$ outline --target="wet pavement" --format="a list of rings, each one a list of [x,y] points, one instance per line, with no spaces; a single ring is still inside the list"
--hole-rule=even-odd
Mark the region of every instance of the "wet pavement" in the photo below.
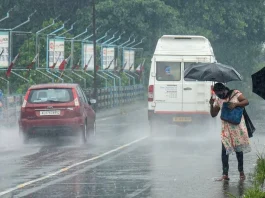
[[[250,175],[245,182],[239,182],[239,175],[237,171],[236,155],[230,157],[230,182],[217,182],[213,179],[221,176],[221,146],[218,129],[216,127],[208,131],[201,131],[196,126],[183,129],[165,126],[161,126],[161,133],[150,138],[147,120],[147,110],[142,104],[138,106],[118,109],[116,114],[100,112],[97,121],[97,136],[91,136],[89,141],[86,145],[82,144],[79,138],[40,138],[31,140],[28,145],[21,145],[16,129],[1,129],[0,134],[0,197],[62,197],[66,198],[77,197],[102,197],[125,198],[158,197],[213,198],[227,198],[226,191],[238,196],[243,194],[244,190],[251,185]],[[262,126],[255,133],[255,137],[251,139],[253,152],[244,155],[245,171],[247,175],[253,172],[258,148],[259,152],[263,147],[265,137],[262,132]]]

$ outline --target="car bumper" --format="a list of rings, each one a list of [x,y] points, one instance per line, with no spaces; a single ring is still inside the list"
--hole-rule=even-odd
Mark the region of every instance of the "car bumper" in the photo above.
[[[32,135],[37,134],[39,135],[44,134],[53,134],[57,133],[65,135],[76,135],[80,130],[84,124],[82,117],[75,117],[77,118],[57,119],[37,120],[23,119],[19,120],[19,124],[20,130],[24,132]]]

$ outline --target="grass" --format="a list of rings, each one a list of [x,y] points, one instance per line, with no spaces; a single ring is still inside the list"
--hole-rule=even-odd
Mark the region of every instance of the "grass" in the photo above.
[[[265,192],[263,191],[265,178],[265,155],[259,152],[258,151],[257,158],[257,163],[253,176],[253,186],[245,191],[243,198],[265,198]],[[227,195],[231,198],[237,198],[237,197],[231,194],[232,193],[227,193]]]
[[[248,189],[244,195],[244,198],[265,198],[265,192],[264,192],[259,188],[261,187],[255,186],[253,187]]]
[[[255,173],[254,178],[258,185],[259,185],[263,188],[264,187],[265,173],[265,159],[264,155],[263,155],[259,153],[256,155],[258,156],[256,170],[255,168]]]

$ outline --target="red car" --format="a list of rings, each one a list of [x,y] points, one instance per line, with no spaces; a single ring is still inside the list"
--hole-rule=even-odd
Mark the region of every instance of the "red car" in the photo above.
[[[34,85],[29,88],[25,96],[21,109],[21,113],[19,121],[19,129],[25,143],[30,138],[37,135],[47,134],[64,135],[74,135],[81,134],[83,142],[86,142],[88,134],[95,131],[95,120],[96,116],[91,104],[96,102],[94,99],[88,100],[81,87],[77,84],[41,84],[39,85]]]

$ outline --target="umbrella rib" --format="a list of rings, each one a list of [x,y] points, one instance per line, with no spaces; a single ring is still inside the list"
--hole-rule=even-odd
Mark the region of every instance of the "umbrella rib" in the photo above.
[[[195,68],[202,67],[209,65],[209,63],[203,65],[201,65],[203,64],[195,66],[194,68],[197,67]],[[205,69],[203,73],[201,73],[200,78],[201,79],[202,79],[204,74],[206,74],[204,73],[208,71],[206,70]]]

